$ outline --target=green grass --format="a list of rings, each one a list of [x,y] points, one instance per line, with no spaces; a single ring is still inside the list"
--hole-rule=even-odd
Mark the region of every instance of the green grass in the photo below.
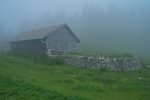
[[[34,57],[28,56],[13,56],[6,54],[1,54],[0,57],[0,100],[150,100],[150,68],[144,68],[141,70],[133,72],[116,72],[100,71],[84,69],[79,68],[66,65],[56,59],[49,59],[41,56],[36,58],[36,64]],[[139,79],[140,76],[143,79]]]

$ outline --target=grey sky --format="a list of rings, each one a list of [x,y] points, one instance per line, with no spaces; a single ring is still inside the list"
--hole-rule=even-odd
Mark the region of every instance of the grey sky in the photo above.
[[[150,6],[150,0],[0,0],[0,21],[2,21],[5,25],[7,27],[13,27],[17,25],[23,18],[28,18],[35,19],[35,20],[40,16],[46,13],[55,14],[62,11],[67,13],[67,15],[71,15],[75,12],[77,12],[81,11],[82,7],[86,4],[87,5],[98,5],[102,8],[107,8],[111,3],[115,3],[119,6],[126,8],[132,9],[136,9],[140,8],[144,9]]]

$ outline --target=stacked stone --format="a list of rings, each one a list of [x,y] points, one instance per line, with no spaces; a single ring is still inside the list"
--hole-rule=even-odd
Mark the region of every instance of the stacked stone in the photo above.
[[[99,69],[104,69],[112,71],[131,71],[138,70],[142,68],[142,64],[140,59],[138,58],[110,58],[106,57],[108,58],[101,56],[74,56],[68,55],[70,56],[65,56],[64,59],[67,64],[75,66],[84,67],[82,68],[96,69],[101,70]]]

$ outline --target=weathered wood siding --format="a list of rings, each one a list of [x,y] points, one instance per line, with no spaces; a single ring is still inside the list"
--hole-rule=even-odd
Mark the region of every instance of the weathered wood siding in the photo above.
[[[28,53],[31,54],[36,53],[37,55],[37,53],[41,54],[46,53],[46,47],[44,43],[43,43],[38,39],[34,40],[29,40],[23,41],[11,42],[11,51],[16,54],[17,52],[17,54],[20,53],[26,53],[24,54]]]
[[[47,39],[46,38],[46,42],[48,43],[48,49],[52,49],[56,50],[67,51],[73,49],[77,46],[77,42],[75,38],[74,37],[66,27],[65,27],[61,29],[60,30],[55,32],[55,33],[49,35]]]

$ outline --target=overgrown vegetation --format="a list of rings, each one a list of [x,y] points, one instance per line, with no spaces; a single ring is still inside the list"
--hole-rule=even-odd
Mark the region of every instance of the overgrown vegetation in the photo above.
[[[150,98],[150,70],[149,68],[145,68],[141,70],[133,72],[108,72],[104,70],[102,71],[98,71],[78,68],[69,66],[59,62],[57,62],[58,58],[52,60],[52,58],[48,58],[44,56],[37,56],[37,61],[36,66],[32,56],[13,56],[9,54],[1,54],[0,57],[0,100],[149,100]],[[56,63],[50,63],[54,61]]]

